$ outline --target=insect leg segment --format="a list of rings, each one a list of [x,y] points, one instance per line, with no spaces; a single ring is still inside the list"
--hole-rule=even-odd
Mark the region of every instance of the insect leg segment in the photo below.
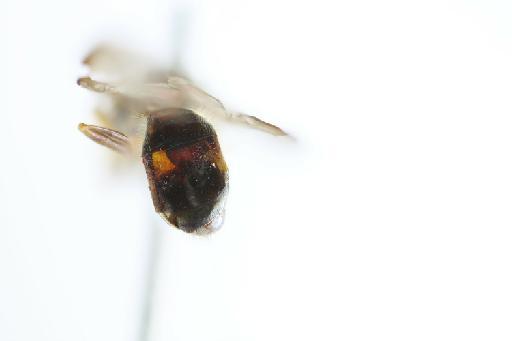
[[[270,123],[264,121],[254,116],[244,114],[235,112],[226,112],[226,117],[227,115],[228,120],[232,120],[234,122],[244,124],[263,131],[267,133],[271,134],[275,136],[286,136],[289,134],[277,126]]]
[[[80,123],[78,127],[81,132],[89,138],[95,142],[117,152],[124,154],[128,154],[132,150],[129,140],[127,136],[120,132],[108,128]]]
[[[274,125],[264,121],[254,116],[244,114],[236,112],[227,111],[221,101],[191,83],[187,80],[179,77],[168,77],[168,86],[173,89],[177,89],[183,93],[186,99],[186,108],[194,111],[199,114],[209,118],[214,117],[246,125],[258,129],[276,136],[287,136],[288,134],[280,128]]]
[[[117,91],[115,87],[106,83],[101,82],[94,80],[89,77],[82,77],[77,80],[77,84],[80,86],[92,91],[102,93],[117,93]]]
[[[139,111],[144,111],[157,110],[171,107],[176,108],[181,108],[186,107],[185,98],[183,92],[179,89],[173,88],[164,83],[145,83],[129,82],[117,85],[101,82],[88,77],[82,77],[77,80],[78,85],[95,92],[107,94],[114,97],[119,96],[126,100],[133,101],[134,105],[137,102]]]

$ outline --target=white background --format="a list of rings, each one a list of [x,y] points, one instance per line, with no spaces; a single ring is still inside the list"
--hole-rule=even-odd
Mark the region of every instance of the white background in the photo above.
[[[3,1],[0,7],[2,50],[0,165],[0,340],[75,341],[115,341],[138,340],[151,233],[158,230],[161,251],[149,340],[512,340],[512,125],[512,6],[510,1],[264,1],[228,1],[180,2],[124,0],[108,1]],[[197,238],[169,228],[153,211],[142,165],[112,168],[111,152],[85,139],[76,129],[77,122],[95,122],[92,113],[97,97],[76,86],[75,79],[86,72],[79,61],[97,43],[105,40],[131,47],[170,64],[178,46],[182,65],[192,79],[234,109],[257,115],[294,133],[296,144],[242,128],[220,130],[224,153],[232,175],[226,224],[220,232],[208,238]],[[180,10],[187,18],[182,41],[176,41],[174,19]]]

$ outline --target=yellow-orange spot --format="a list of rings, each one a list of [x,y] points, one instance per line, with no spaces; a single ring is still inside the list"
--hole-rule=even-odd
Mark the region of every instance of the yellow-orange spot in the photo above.
[[[153,167],[157,173],[157,177],[168,173],[172,171],[176,167],[167,156],[166,152],[162,150],[151,153],[153,154],[152,155],[152,161]]]
[[[226,164],[223,158],[222,159],[222,155],[218,155],[215,160],[215,164],[222,173],[228,172],[227,171],[228,169]]]

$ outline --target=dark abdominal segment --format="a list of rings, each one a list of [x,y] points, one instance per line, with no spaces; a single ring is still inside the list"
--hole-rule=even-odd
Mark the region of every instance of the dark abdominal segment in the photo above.
[[[223,214],[223,198],[227,191],[227,168],[222,155],[215,131],[210,124],[191,111],[183,109],[168,109],[150,114],[148,120],[147,131],[143,149],[143,159],[155,208],[171,224],[187,232],[195,232],[199,229],[208,227],[216,219],[219,214]]]

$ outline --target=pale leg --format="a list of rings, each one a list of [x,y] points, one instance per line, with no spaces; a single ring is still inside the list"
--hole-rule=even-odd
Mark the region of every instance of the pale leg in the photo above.
[[[123,154],[127,154],[131,152],[131,146],[128,137],[122,133],[108,128],[80,123],[78,127],[81,132],[95,142],[106,147],[110,148],[110,149]]]

